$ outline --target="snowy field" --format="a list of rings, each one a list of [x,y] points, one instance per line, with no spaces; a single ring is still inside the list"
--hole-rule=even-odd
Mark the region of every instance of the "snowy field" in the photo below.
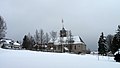
[[[98,56],[94,55],[78,55],[74,54],[60,53],[54,53],[40,52],[25,50],[10,50],[0,49],[0,68],[120,68],[120,63],[114,61],[112,57],[105,57],[103,56],[99,57],[99,62],[98,60]]]

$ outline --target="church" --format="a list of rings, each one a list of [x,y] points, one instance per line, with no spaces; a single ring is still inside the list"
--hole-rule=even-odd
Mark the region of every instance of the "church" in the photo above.
[[[59,53],[67,52],[79,54],[82,53],[86,53],[86,45],[80,36],[76,36],[72,35],[71,31],[66,30],[64,26],[62,26],[62,28],[59,33],[59,36],[54,40],[56,41],[52,41],[52,38],[49,42],[48,45],[48,49],[54,52],[61,52]],[[63,21],[62,22],[63,24]]]

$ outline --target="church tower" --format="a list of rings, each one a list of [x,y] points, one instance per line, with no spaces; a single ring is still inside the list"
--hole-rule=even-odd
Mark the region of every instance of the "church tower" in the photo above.
[[[64,27],[63,20],[62,18],[62,30],[60,30],[60,37],[67,37],[67,32]]]

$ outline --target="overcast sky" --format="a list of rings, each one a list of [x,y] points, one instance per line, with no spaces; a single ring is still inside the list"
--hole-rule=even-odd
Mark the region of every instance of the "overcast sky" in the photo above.
[[[101,32],[104,32],[105,34],[106,35],[111,34],[115,34],[116,28],[117,30],[117,25],[119,25],[120,23],[120,0],[0,0],[0,14],[4,19],[7,25],[7,37],[16,40],[22,40],[24,35],[29,33],[34,34],[36,29],[38,29],[38,30],[42,28],[44,31],[45,32],[49,32],[53,30],[59,32],[59,29],[60,31],[62,25],[61,20],[64,19],[64,23],[65,27],[67,30],[71,30],[73,35],[77,35],[81,36],[84,41],[87,45],[87,47],[93,50],[97,49],[97,42]]]

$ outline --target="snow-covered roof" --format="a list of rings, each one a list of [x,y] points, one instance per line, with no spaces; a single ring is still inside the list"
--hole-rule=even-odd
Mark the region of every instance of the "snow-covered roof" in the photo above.
[[[14,42],[13,45],[17,45],[20,46],[20,44],[16,42]]]
[[[79,44],[83,43],[80,39],[80,37],[78,36],[73,36],[74,44]]]
[[[5,44],[9,44],[13,41],[11,40],[4,40],[3,43]]]
[[[54,40],[54,45],[60,45],[62,43],[63,44],[67,44],[69,40],[69,37],[57,37],[55,41]],[[72,36],[72,38],[74,42],[71,44],[84,44],[81,40],[79,36]],[[53,43],[53,42],[52,38],[49,42],[49,43]]]
[[[5,44],[11,44],[9,43],[13,42],[13,40],[5,38],[4,38],[0,40],[0,42],[3,42]]]
[[[4,43],[5,44],[9,44],[13,43],[13,45],[19,45],[20,47],[20,44],[16,42],[12,41],[14,40],[8,39],[1,39],[0,41]]]

